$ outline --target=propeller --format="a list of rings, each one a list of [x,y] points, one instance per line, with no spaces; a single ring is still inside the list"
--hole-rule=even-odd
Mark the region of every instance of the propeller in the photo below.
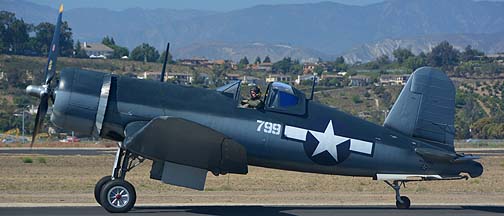
[[[63,4],[61,4],[59,9],[59,13],[49,52],[47,64],[45,70],[45,79],[41,86],[29,85],[26,89],[27,94],[36,97],[40,98],[40,104],[39,104],[35,120],[35,125],[33,131],[32,140],[30,146],[31,149],[35,141],[37,135],[43,123],[43,121],[47,112],[50,98],[54,98],[53,93],[53,89],[51,89],[51,82],[55,76],[56,68],[57,57],[59,49],[59,41],[61,28],[63,8]]]
[[[165,72],[166,74],[166,68],[168,61],[169,51],[170,43],[167,43],[166,52],[165,51],[164,61],[162,69],[160,81],[163,82],[164,82]]]

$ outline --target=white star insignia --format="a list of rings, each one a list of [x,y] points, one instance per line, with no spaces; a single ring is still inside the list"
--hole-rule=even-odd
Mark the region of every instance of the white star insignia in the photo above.
[[[310,131],[312,130],[309,131],[319,142],[315,150],[312,155],[312,157],[326,151],[338,162],[338,157],[337,146],[351,139],[339,136],[335,136],[333,128],[332,119],[328,124],[324,132]]]

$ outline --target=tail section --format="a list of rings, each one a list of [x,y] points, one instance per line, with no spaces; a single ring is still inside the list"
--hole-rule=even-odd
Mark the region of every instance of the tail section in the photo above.
[[[436,142],[442,144],[447,148],[453,150],[454,137],[455,131],[454,127],[455,109],[455,88],[452,82],[445,73],[437,69],[429,67],[423,67],[416,70],[411,76],[395,103],[385,121],[384,126],[412,137]]]

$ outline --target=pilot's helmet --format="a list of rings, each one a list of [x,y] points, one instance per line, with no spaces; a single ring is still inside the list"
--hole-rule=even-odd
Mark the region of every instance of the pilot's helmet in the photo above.
[[[251,96],[254,96],[251,94],[255,93],[256,97],[260,97],[261,91],[259,87],[255,86],[251,88],[250,91]]]

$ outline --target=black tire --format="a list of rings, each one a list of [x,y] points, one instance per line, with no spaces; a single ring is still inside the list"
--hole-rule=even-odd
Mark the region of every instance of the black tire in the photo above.
[[[120,179],[116,179],[105,184],[102,188],[100,194],[101,205],[110,213],[125,213],[132,209],[135,204],[136,200],[136,192],[133,186],[128,182]],[[116,195],[114,198],[114,193]]]
[[[113,181],[112,180],[111,176],[103,176],[96,184],[94,190],[94,196],[97,203],[101,205],[100,197],[100,193],[103,186],[107,183],[111,181]]]
[[[410,199],[406,196],[401,196],[401,200],[404,202],[402,203],[397,200],[396,203],[396,207],[399,209],[409,209],[410,207],[410,203],[411,205]]]

